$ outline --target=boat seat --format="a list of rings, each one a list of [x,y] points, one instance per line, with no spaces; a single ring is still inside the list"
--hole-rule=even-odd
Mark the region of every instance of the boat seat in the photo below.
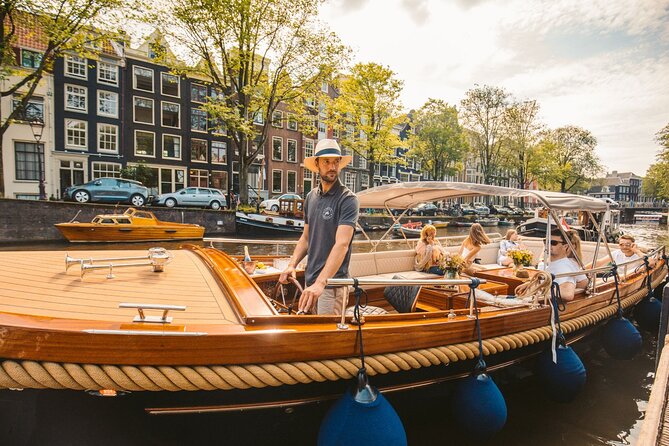
[[[369,305],[361,309],[361,316],[378,315],[383,315],[388,313],[384,308]],[[346,315],[353,315],[355,306],[351,306],[346,309]]]

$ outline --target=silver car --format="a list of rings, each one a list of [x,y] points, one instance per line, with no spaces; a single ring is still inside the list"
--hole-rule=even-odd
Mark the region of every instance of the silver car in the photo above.
[[[225,195],[221,190],[212,188],[192,187],[188,187],[176,191],[176,192],[158,195],[152,204],[159,205],[163,205],[167,207],[184,206],[189,207],[193,206],[200,207],[208,207],[214,210],[218,210],[222,207],[227,206]]]

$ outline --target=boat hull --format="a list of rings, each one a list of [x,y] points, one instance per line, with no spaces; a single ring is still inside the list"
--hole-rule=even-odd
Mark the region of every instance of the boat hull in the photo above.
[[[164,224],[159,225],[125,226],[114,225],[108,226],[89,223],[63,223],[54,225],[69,242],[134,242],[157,241],[188,240],[202,239],[204,235],[204,227],[196,225]]]

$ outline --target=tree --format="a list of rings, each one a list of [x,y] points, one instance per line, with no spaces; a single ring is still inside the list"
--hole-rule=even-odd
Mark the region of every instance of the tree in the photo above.
[[[430,99],[416,112],[413,122],[414,135],[411,139],[412,148],[409,155],[422,161],[422,167],[436,180],[443,180],[447,176],[455,174],[465,157],[469,148],[463,130],[458,121],[458,113],[455,106],[450,106],[442,100]]]
[[[147,166],[145,161],[141,160],[136,166],[127,166],[121,170],[120,174],[122,178],[130,179],[141,182],[145,186],[151,188],[156,188],[158,185],[158,178],[157,171]]]
[[[277,107],[282,104],[303,122],[310,121],[314,111],[306,106],[307,99],[317,98],[323,82],[327,82],[348,56],[348,51],[336,36],[317,22],[318,7],[323,0],[177,0],[153,19],[166,37],[173,40],[192,57],[190,66],[163,58],[174,70],[187,75],[204,76],[219,90],[225,93],[222,99],[209,101],[205,107],[211,119],[223,121],[232,143],[228,150],[228,160],[233,160],[235,152],[239,153],[239,191],[242,202],[248,199],[248,173],[251,165],[263,148]],[[232,193],[232,162],[228,162],[227,188]],[[253,123],[259,114],[263,117],[263,124]]]
[[[504,131],[506,150],[509,157],[509,165],[518,183],[519,188],[524,189],[534,179],[529,168],[536,154],[536,146],[538,142],[540,130],[542,126],[538,120],[539,104],[534,100],[513,103],[506,111],[504,122]]]
[[[329,111],[331,125],[341,131],[343,145],[366,159],[370,181],[373,177],[375,165],[386,162],[396,162],[395,149],[406,145],[401,140],[397,129],[407,121],[407,117],[401,113],[401,105],[399,98],[404,83],[395,77],[395,73],[390,68],[374,63],[357,63],[348,76],[340,76],[336,84],[340,95],[335,98]]]
[[[476,86],[466,92],[465,97],[461,102],[460,111],[464,125],[469,131],[471,146],[478,159],[483,175],[485,184],[491,184],[491,179],[503,164],[504,157],[502,140],[506,110],[509,104],[509,95],[504,89],[487,85],[482,87]]]
[[[3,25],[0,32],[0,81],[4,81],[0,90],[0,97],[12,96],[20,100],[7,118],[0,116],[0,196],[4,196],[4,172],[2,150],[3,135],[7,130],[25,111],[29,101],[46,73],[52,70],[54,61],[69,52],[92,58],[97,57],[96,46],[113,38],[119,37],[117,33],[106,31],[98,27],[102,22],[109,23],[114,21],[111,17],[124,14],[133,9],[133,3],[121,0],[0,0],[0,21]],[[35,67],[30,69],[19,68],[14,50],[18,37],[22,32],[32,36],[41,46],[42,53]]]
[[[596,138],[588,131],[576,126],[567,126],[552,130],[545,131],[539,144],[539,148],[531,168],[544,188],[551,190],[558,190],[562,192],[575,192],[587,188],[590,179],[600,174],[603,169],[599,158],[595,151],[597,143]]]
[[[645,195],[657,199],[669,200],[669,123],[665,127],[656,134],[656,140],[663,147],[657,156],[657,162],[652,164],[649,168],[643,181],[643,190]]]

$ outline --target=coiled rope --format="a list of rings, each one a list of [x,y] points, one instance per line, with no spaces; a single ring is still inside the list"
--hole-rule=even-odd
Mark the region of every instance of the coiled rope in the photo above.
[[[349,379],[356,376],[362,365],[359,357],[301,362],[294,362],[236,365],[186,366],[126,366],[4,360],[0,365],[0,388],[70,389],[74,390],[107,389],[134,391],[172,391],[225,390],[272,387]],[[477,341],[422,349],[365,356],[365,368],[370,376],[385,374],[473,359],[479,357],[479,345]],[[484,355],[488,356],[503,351],[516,349],[549,340],[552,336],[551,325],[483,340],[481,347]],[[586,315],[561,323],[563,333],[574,332],[609,318],[618,312],[617,303]],[[642,288],[620,302],[623,308],[631,307],[645,297],[647,291]]]

